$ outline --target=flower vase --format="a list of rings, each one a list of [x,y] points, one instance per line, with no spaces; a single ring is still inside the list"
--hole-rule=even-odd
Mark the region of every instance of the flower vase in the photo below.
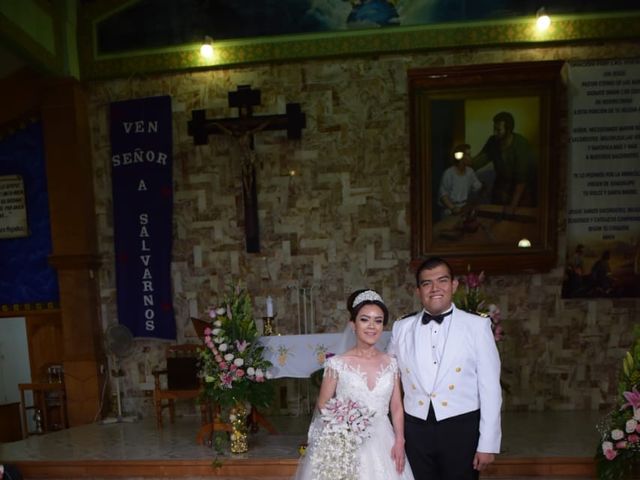
[[[238,401],[229,411],[229,420],[231,425],[230,446],[231,453],[236,454],[244,453],[248,451],[248,433],[247,418],[249,411],[246,404]]]

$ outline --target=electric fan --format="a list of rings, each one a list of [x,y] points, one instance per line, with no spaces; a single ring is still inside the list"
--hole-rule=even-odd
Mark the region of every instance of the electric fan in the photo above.
[[[122,415],[122,410],[120,384],[120,378],[124,376],[124,372],[120,369],[120,361],[129,355],[133,349],[133,336],[130,330],[126,326],[119,324],[109,326],[105,333],[105,349],[109,356],[110,364],[110,375],[115,381],[116,389],[117,417],[108,417],[102,420],[102,424],[129,422],[133,422],[137,420],[136,416],[127,417]]]

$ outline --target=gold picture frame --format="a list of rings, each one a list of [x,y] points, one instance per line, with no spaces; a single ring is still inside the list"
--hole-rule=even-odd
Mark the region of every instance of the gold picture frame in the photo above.
[[[458,272],[468,267],[493,273],[515,273],[525,271],[547,271],[555,264],[557,255],[556,235],[557,179],[559,170],[566,163],[559,159],[558,143],[560,119],[567,114],[560,105],[562,93],[560,74],[563,62],[551,61],[417,69],[408,71],[408,87],[410,104],[412,257],[414,262],[431,255],[445,257]],[[461,151],[462,160],[454,159],[455,150]]]

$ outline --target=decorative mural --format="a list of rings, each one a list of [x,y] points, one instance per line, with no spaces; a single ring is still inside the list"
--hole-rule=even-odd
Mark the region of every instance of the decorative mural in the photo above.
[[[207,34],[217,41],[242,38],[335,32],[348,30],[390,28],[404,26],[434,25],[444,23],[501,20],[517,17],[533,16],[541,5],[539,1],[503,0],[249,0],[240,2],[229,0],[184,0],[177,2],[170,0],[139,0],[98,22],[97,33],[97,47],[100,54],[165,47],[202,41]],[[569,14],[606,11],[611,12],[638,9],[637,2],[633,0],[612,0],[605,3],[594,0],[559,0],[546,8],[551,14]]]

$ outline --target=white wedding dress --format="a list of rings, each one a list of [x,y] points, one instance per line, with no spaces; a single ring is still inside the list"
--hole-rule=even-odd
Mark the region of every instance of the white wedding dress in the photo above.
[[[357,454],[358,464],[357,470],[359,480],[414,480],[408,461],[405,456],[405,467],[403,473],[399,474],[391,457],[391,452],[395,439],[393,428],[388,415],[390,401],[396,377],[399,373],[396,359],[385,355],[380,355],[381,361],[375,366],[366,366],[357,356],[339,355],[328,359],[325,364],[325,375],[337,375],[336,397],[357,401],[375,412],[371,427],[371,434],[359,447]],[[301,459],[295,478],[297,480],[314,480],[310,458],[314,455],[314,442],[318,437],[322,427],[322,421],[319,414],[315,414],[309,429],[309,444],[305,455]]]

